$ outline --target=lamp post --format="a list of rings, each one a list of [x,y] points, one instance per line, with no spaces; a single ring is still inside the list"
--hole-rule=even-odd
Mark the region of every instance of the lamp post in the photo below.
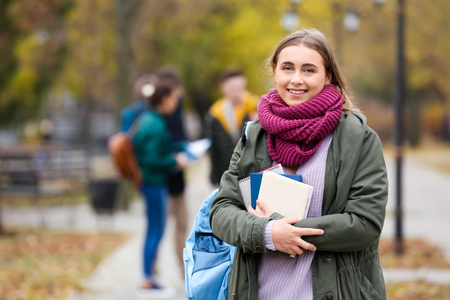
[[[397,6],[396,19],[397,23],[396,42],[396,65],[395,101],[395,163],[396,173],[395,180],[396,192],[395,196],[396,200],[395,213],[395,228],[394,249],[396,254],[401,254],[404,252],[403,235],[403,186],[402,182],[403,174],[403,152],[404,130],[404,114],[405,88],[405,76],[404,31],[404,27],[405,9],[404,0],[397,0]],[[353,31],[357,30],[359,23],[358,13],[347,11],[344,21],[344,24],[348,31]],[[384,4],[388,0],[372,0],[373,4],[380,5]]]
[[[356,10],[347,8],[341,3],[337,0],[332,2],[333,16],[333,36],[334,44],[336,51],[338,55],[342,55],[342,45],[343,37],[342,24],[346,30],[350,32],[355,32],[359,29],[360,23],[360,16]]]
[[[299,19],[298,14],[292,11],[288,11],[290,12],[286,12],[282,15],[281,22],[282,26],[286,31],[290,32],[297,28],[299,24]]]
[[[395,129],[395,143],[396,187],[395,229],[395,243],[394,245],[396,254],[402,254],[404,250],[403,243],[403,221],[402,198],[402,177],[403,155],[403,130],[404,126],[403,122],[403,112],[405,88],[405,80],[404,69],[405,65],[404,50],[404,12],[405,14],[404,0],[398,0],[397,7],[397,36],[396,40],[397,44],[396,51],[397,62],[396,71],[395,107],[395,114],[396,118]]]
[[[351,32],[356,32],[359,28],[360,24],[360,20],[359,15],[356,11],[352,10],[347,10],[344,19],[344,25],[347,30]]]
[[[297,5],[303,0],[290,0],[291,5],[289,11],[285,12],[281,17],[281,18],[280,22],[282,26],[287,32],[291,32],[298,28],[300,22],[300,18],[297,13],[296,9],[296,5]]]

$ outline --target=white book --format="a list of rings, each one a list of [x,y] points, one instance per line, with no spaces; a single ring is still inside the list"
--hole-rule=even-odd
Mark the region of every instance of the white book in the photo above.
[[[238,181],[240,189],[245,205],[245,206],[247,210],[250,204],[251,206],[251,183],[250,176],[248,176]],[[277,164],[275,165],[270,167],[266,169],[259,172],[258,173],[272,172],[277,174],[281,174],[284,172],[281,164]]]
[[[313,187],[307,184],[271,172],[263,173],[258,199],[263,201],[266,203],[275,211],[286,217],[297,217],[299,220],[307,217],[308,212],[313,190]],[[258,212],[262,213],[258,206],[257,208]]]
[[[188,157],[191,162],[195,162],[210,148],[211,144],[211,140],[207,138],[203,139],[197,141],[189,142],[186,147],[185,153]]]

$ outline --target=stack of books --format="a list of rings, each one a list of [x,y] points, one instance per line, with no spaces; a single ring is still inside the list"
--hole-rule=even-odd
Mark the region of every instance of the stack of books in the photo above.
[[[313,190],[313,187],[302,182],[302,175],[284,174],[283,168],[280,163],[262,171],[257,173],[253,173],[249,176],[239,181],[240,190],[247,209],[250,205],[260,213],[263,213],[256,204],[256,200],[261,200],[266,203],[275,211],[286,217],[294,217],[302,219],[307,217],[308,212]]]

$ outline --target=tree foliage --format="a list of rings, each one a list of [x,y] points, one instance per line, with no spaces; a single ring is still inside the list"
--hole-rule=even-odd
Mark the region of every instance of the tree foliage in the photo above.
[[[261,1],[258,7],[250,6],[248,1],[183,1],[166,1],[166,13],[161,9],[162,14],[154,16],[144,16],[139,26],[145,33],[136,45],[136,53],[148,53],[142,60],[140,65],[156,67],[160,65],[173,65],[182,71],[188,97],[202,110],[218,97],[218,78],[223,71],[228,68],[237,68],[243,70],[249,80],[249,86],[251,90],[257,93],[263,92],[260,73],[262,63],[269,54],[281,35],[281,30],[278,24],[278,14],[268,14],[269,2]],[[143,11],[154,11],[149,9]]]
[[[267,0],[144,0],[123,1],[70,0],[22,1],[6,0],[1,3],[0,52],[5,59],[0,64],[0,89],[2,116],[19,116],[25,110],[36,110],[48,91],[68,90],[80,99],[88,98],[118,110],[127,103],[117,101],[118,96],[141,75],[164,65],[171,65],[177,68],[182,76],[188,101],[202,114],[218,95],[218,79],[223,70],[230,68],[241,68],[248,77],[250,91],[258,95],[264,94],[271,85],[271,76],[264,71],[264,62],[270,55],[279,40],[287,33],[280,24],[281,15],[290,9],[300,16],[300,27],[316,27],[325,32],[336,49],[340,60],[357,95],[372,94],[388,103],[392,101],[395,82],[396,1],[389,0],[383,5],[375,5],[372,1],[344,0],[305,0],[293,5],[289,0],[275,2]],[[442,102],[450,102],[450,89],[445,80],[450,76],[449,60],[445,58],[450,49],[448,32],[450,16],[449,0],[434,0],[433,4],[419,0],[411,0],[407,3],[406,22],[407,82],[410,95],[434,95]],[[347,32],[342,23],[347,10],[356,11],[360,17],[360,26],[356,32]]]
[[[116,13],[113,1],[103,1],[79,0],[66,19],[66,33],[67,37],[68,53],[63,72],[57,83],[61,89],[67,89],[79,99],[83,99],[91,98],[106,102],[114,97],[115,92],[114,87],[114,79],[117,73],[116,46],[117,41],[116,28]]]
[[[59,72],[66,49],[63,28],[64,18],[71,6],[72,0],[22,1],[7,0],[2,2],[0,12],[2,23],[0,34],[2,62],[0,66],[0,81],[1,85],[0,92],[0,122],[5,124],[9,121],[33,117],[39,109],[46,92],[53,83],[54,78]]]

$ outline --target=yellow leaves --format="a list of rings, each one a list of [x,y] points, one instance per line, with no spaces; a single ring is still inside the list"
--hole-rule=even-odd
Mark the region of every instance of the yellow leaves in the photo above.
[[[222,59],[232,66],[243,70],[247,76],[250,89],[256,92],[258,89],[262,94],[261,83],[261,76],[259,76],[262,70],[262,63],[271,53],[278,40],[277,34],[273,34],[275,27],[270,25],[272,20],[268,20],[268,18],[262,14],[249,7],[244,7],[239,12],[235,19],[227,26],[223,33],[222,37],[223,47],[219,50],[222,55]]]
[[[37,80],[37,70],[30,65],[24,65],[15,73],[9,83],[9,86],[3,91],[4,99],[12,101],[20,99],[23,110],[32,109],[35,104],[35,101],[37,101],[36,96],[34,92],[35,84]]]
[[[57,84],[70,89],[77,97],[84,98],[88,96],[97,99],[114,99],[113,93],[116,92],[111,87],[114,81],[117,70],[117,60],[116,56],[117,38],[117,23],[115,7],[116,2],[110,1],[95,1],[81,0],[76,2],[67,18],[65,29],[67,41],[68,55],[61,79]]]
[[[20,95],[35,101],[32,94],[25,92],[44,76],[44,83],[56,86],[61,90],[68,89],[78,98],[91,97],[101,102],[116,99],[117,87],[118,59],[119,46],[130,49],[126,63],[130,72],[129,85],[140,74],[167,64],[177,67],[184,78],[188,98],[200,93],[211,99],[216,98],[217,86],[216,78],[225,68],[234,67],[243,69],[249,81],[249,89],[258,95],[266,91],[265,80],[270,81],[270,73],[266,77],[262,66],[278,42],[286,33],[280,23],[281,16],[289,10],[295,11],[300,18],[299,27],[316,27],[325,32],[331,43],[337,47],[339,59],[356,90],[385,95],[393,94],[395,73],[396,7],[395,1],[387,1],[384,5],[374,6],[372,1],[340,0],[302,1],[298,4],[292,5],[290,0],[223,0],[219,1],[203,0],[154,0],[140,1],[136,14],[130,14],[128,20],[129,32],[123,42],[119,40],[119,23],[117,1],[76,0],[68,14],[58,16],[63,20],[57,25],[66,43],[67,55],[63,72],[55,78],[47,75],[46,65],[56,65],[56,60],[62,60],[62,55],[52,55],[49,47],[39,43],[38,35],[29,32],[14,51],[20,62],[12,84],[2,94]],[[412,0],[407,2],[406,23],[406,44],[408,89],[413,90],[434,90],[444,98],[450,99],[450,87],[447,83],[450,73],[450,60],[446,58],[450,52],[450,40],[448,36],[450,4],[449,0],[434,0],[432,5],[422,0]],[[10,9],[10,16],[19,23],[20,28],[34,28],[27,18],[30,7],[42,10],[47,6],[53,8],[64,0],[38,2],[29,1],[16,1]],[[346,31],[342,19],[347,9],[355,9],[360,15],[360,29],[352,33]],[[3,97],[0,105],[5,106],[5,99],[19,98]],[[50,26],[44,27],[52,37]],[[137,2],[130,0],[123,0],[128,4]],[[52,16],[58,13],[52,10]],[[38,24],[48,24],[42,21]]]
[[[29,300],[52,299],[65,299],[74,290],[81,289],[81,282],[91,273],[98,263],[116,247],[126,240],[127,236],[122,234],[103,233],[99,234],[54,233],[46,231],[34,231],[23,230],[13,236],[1,237],[0,242],[0,299],[25,299]]]
[[[391,283],[386,285],[388,299],[395,300],[410,300],[408,299],[424,300],[447,299],[450,292],[450,285],[440,285],[423,282],[404,282],[402,283]]]
[[[396,255],[394,252],[394,248],[392,240],[381,240],[379,249],[380,257],[380,261],[383,268],[410,268],[415,269],[424,267],[438,269],[450,269],[450,263],[446,260],[442,250],[435,245],[428,242],[422,239],[409,239],[404,241],[405,254],[401,256]]]
[[[450,262],[446,261],[441,249],[434,245],[422,239],[409,239],[404,241],[405,250],[405,254],[401,256],[394,254],[392,240],[381,240],[379,251],[381,264],[383,268],[408,268],[413,269],[422,268],[445,269],[450,269]],[[400,283],[389,283],[386,285],[388,298],[392,300],[405,300],[410,299],[423,300],[446,299],[450,293],[450,284],[444,284],[440,285],[423,282],[404,282]]]
[[[20,41],[15,50],[15,54],[18,59],[25,64],[30,65],[34,64],[35,57],[36,56],[32,55],[37,53],[35,52],[40,50],[40,46],[38,42],[38,38],[37,35],[30,35]]]
[[[446,109],[443,102],[438,101],[434,101],[436,102],[430,103],[427,107],[427,109],[422,112],[422,114],[421,123],[432,133],[436,135],[440,135],[442,128],[442,122]]]
[[[21,99],[21,101],[24,105],[24,109],[29,109],[36,99],[36,95],[34,95],[34,87],[38,78],[38,72],[39,54],[41,50],[39,45],[35,36],[29,36],[21,41],[15,49],[15,56],[21,61],[21,65],[11,76],[8,86],[3,87],[2,92],[4,101],[13,101],[16,99]]]
[[[36,69],[31,66],[23,66],[15,75],[12,80],[11,85],[11,89],[18,95],[25,95],[33,92],[32,88],[37,78]]]

